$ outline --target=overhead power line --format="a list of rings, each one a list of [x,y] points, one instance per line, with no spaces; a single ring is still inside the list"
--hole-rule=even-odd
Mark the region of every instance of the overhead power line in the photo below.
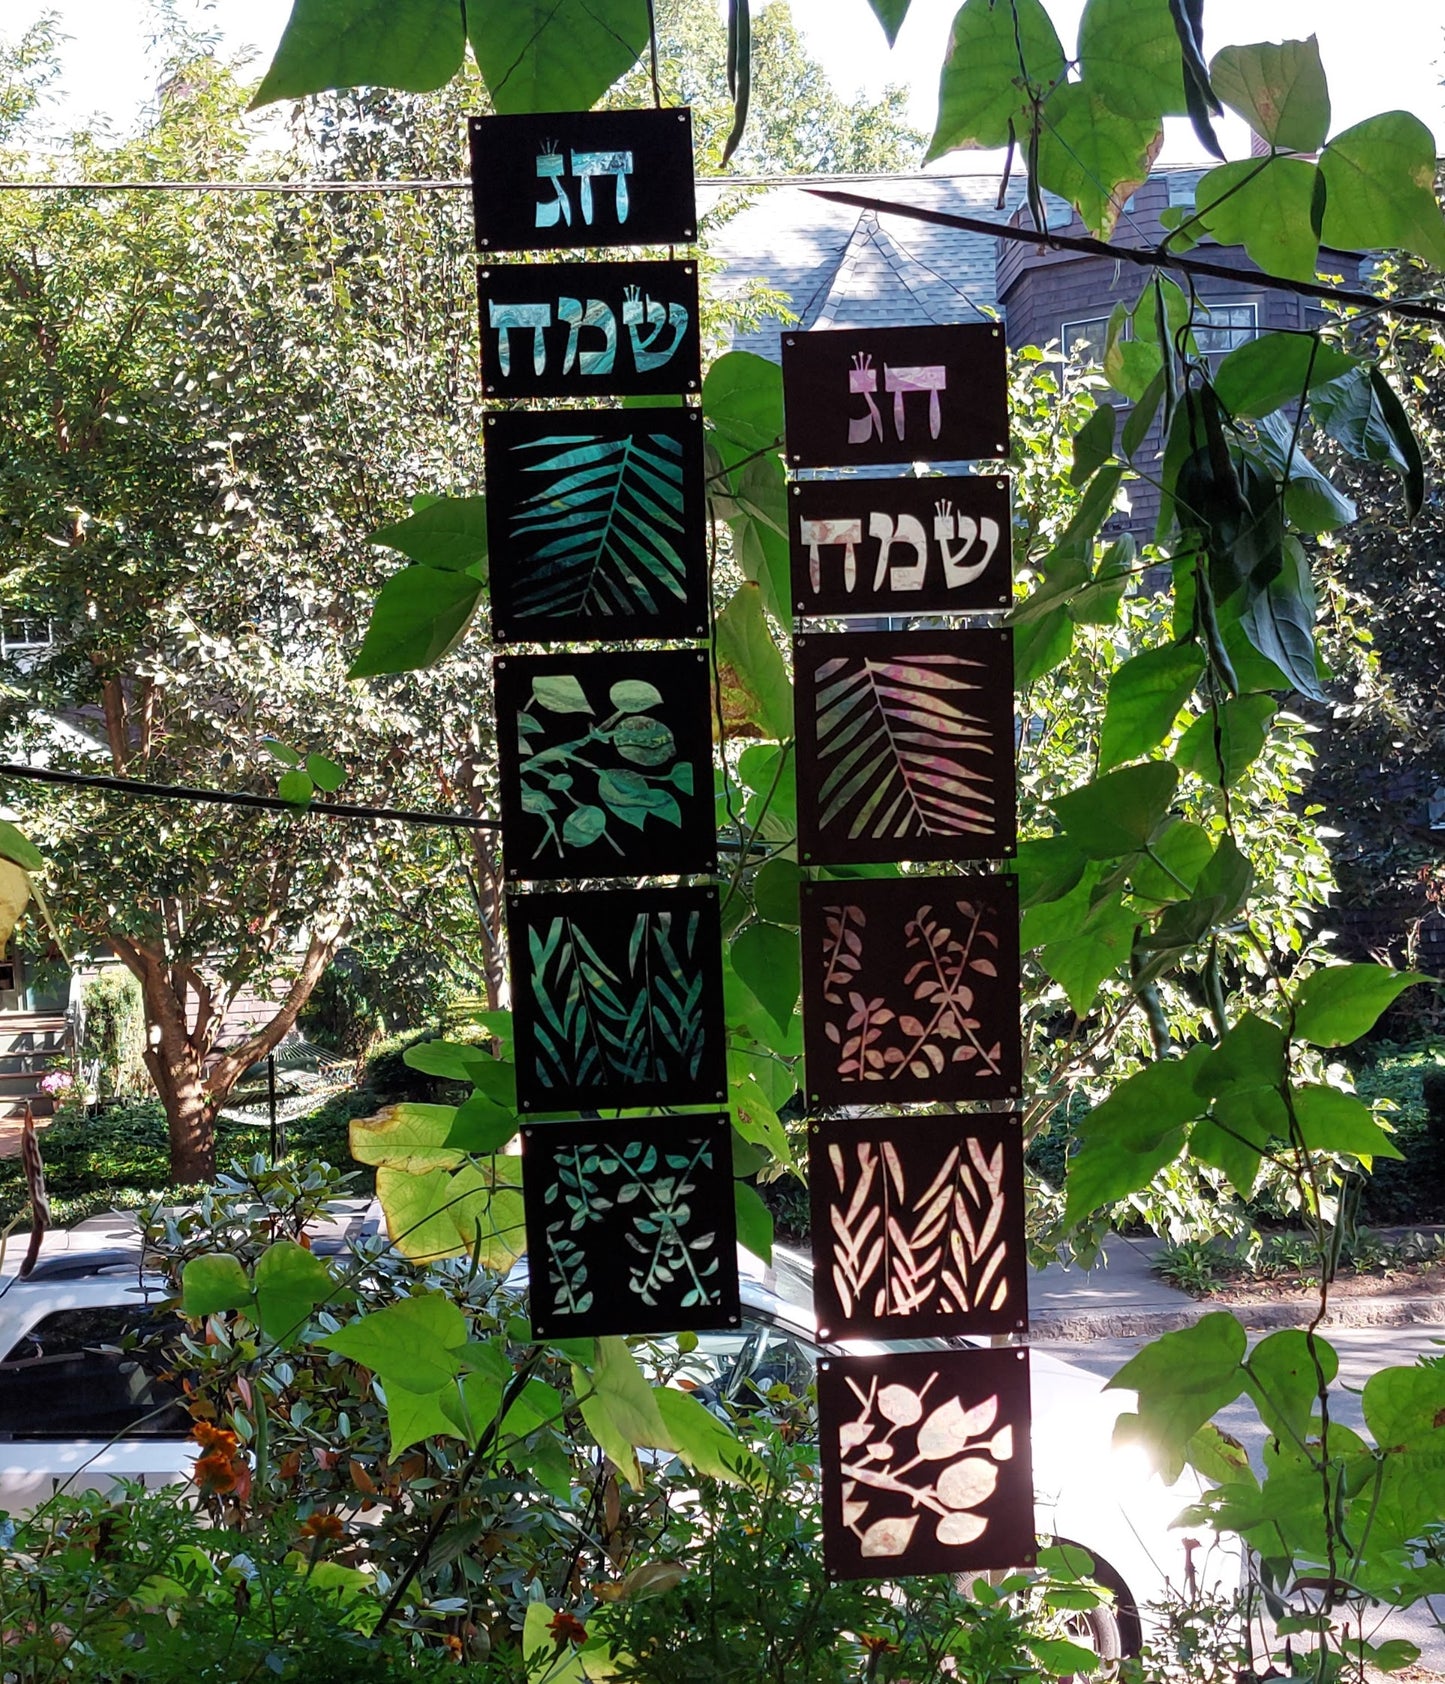
[[[240,791],[221,791],[97,774],[76,773],[23,764],[0,763],[0,776],[35,782],[76,787],[161,801],[183,801],[285,812],[295,816],[315,814],[348,819],[382,820],[420,826],[430,826],[491,832],[501,830],[500,822],[457,813],[379,807],[314,800],[302,806],[276,797]]]

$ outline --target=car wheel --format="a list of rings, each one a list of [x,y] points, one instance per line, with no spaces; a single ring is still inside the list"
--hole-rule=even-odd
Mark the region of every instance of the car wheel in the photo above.
[[[1091,1609],[1077,1611],[1070,1621],[1066,1632],[1070,1640],[1093,1651],[1097,1655],[1100,1665],[1086,1676],[1096,1677],[1103,1673],[1112,1672],[1123,1655],[1123,1640],[1119,1621],[1113,1608],[1101,1604]]]
[[[1113,1601],[1077,1613],[1077,1629],[1070,1631],[1071,1639],[1095,1650],[1103,1663],[1113,1663],[1126,1656],[1138,1655],[1142,1646],[1142,1624],[1133,1595],[1122,1577],[1108,1561],[1071,1540],[1056,1538],[1049,1540],[1056,1545],[1071,1546],[1090,1556],[1094,1565],[1091,1577],[1099,1586],[1110,1591]]]

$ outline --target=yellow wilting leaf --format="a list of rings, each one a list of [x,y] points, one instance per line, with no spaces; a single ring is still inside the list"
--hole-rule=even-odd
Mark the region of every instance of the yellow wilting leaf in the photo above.
[[[18,919],[30,902],[32,889],[30,878],[23,869],[11,861],[0,858],[0,944],[8,942]]]

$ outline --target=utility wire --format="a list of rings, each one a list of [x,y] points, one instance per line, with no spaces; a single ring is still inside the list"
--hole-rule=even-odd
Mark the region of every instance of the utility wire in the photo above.
[[[317,814],[340,818],[387,821],[422,827],[428,826],[496,833],[502,830],[500,821],[447,812],[386,808],[314,800],[303,805],[248,792],[227,792],[182,785],[164,784],[100,774],[85,774],[15,763],[0,763],[0,779],[7,777],[33,782],[88,789],[154,800],[183,801],[285,812],[294,816]],[[721,853],[768,853],[766,847],[722,838],[718,844]]]
[[[419,826],[434,826],[482,831],[500,831],[500,822],[456,813],[387,808],[314,800],[303,805],[249,792],[229,792],[172,784],[164,784],[107,775],[77,773],[16,763],[0,763],[0,776],[55,785],[85,788],[158,800],[175,800],[278,811],[300,816],[313,813],[342,818],[390,821]]]

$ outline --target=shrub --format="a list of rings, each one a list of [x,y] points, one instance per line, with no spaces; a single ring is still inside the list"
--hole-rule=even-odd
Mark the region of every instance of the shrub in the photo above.
[[[1388,1119],[1403,1160],[1376,1159],[1371,1177],[1363,1178],[1358,1197],[1358,1219],[1373,1223],[1431,1223],[1445,1220],[1445,1047],[1435,1041],[1410,1047],[1380,1045],[1372,1062],[1355,1072],[1357,1091],[1368,1102],[1389,1101]]]
[[[83,1015],[83,1057],[94,1066],[99,1097],[132,1097],[147,1092],[150,1082],[143,1061],[144,1037],[144,1013],[138,981],[127,971],[109,967],[84,985],[80,999]]]

